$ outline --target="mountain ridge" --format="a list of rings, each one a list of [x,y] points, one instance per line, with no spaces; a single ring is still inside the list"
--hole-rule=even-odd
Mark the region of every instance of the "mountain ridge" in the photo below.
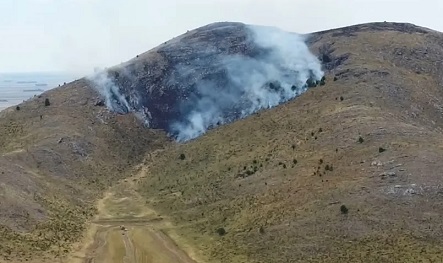
[[[442,259],[441,210],[441,176],[434,171],[442,171],[443,108],[442,73],[443,35],[406,24],[377,23],[312,33],[307,40],[310,51],[319,59],[326,78],[323,86],[309,88],[297,97],[271,109],[258,111],[243,119],[216,127],[194,140],[183,143],[172,142],[163,131],[143,128],[136,113],[121,114],[107,110],[91,79],[81,79],[52,90],[19,105],[0,112],[0,140],[1,186],[5,195],[0,196],[0,217],[2,236],[0,251],[5,261],[54,262],[54,256],[63,256],[70,252],[72,243],[81,239],[87,223],[95,213],[94,204],[106,188],[137,172],[133,169],[142,163],[148,174],[134,183],[145,204],[171,219],[174,227],[163,229],[166,233],[172,229],[207,262],[371,262],[398,262],[437,261]],[[139,56],[136,61],[153,58],[161,65],[156,53],[150,52]]]

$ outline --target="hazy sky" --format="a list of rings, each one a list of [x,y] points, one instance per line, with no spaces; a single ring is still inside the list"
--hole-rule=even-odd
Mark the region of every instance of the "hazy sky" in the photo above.
[[[188,30],[210,23],[220,21],[239,21],[252,24],[270,25],[294,32],[305,33],[360,23],[375,21],[409,22],[443,32],[443,21],[442,17],[443,0],[219,0],[51,0],[0,0],[0,72],[35,71],[70,71],[84,74],[92,71],[95,66],[103,67],[117,64],[160,44],[167,40]]]

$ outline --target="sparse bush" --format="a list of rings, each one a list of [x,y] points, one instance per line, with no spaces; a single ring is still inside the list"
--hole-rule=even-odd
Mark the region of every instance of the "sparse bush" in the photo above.
[[[294,166],[295,165],[299,162],[295,159],[293,159]]]
[[[344,99],[344,97],[342,96],[340,96],[340,101],[343,101]]]
[[[181,159],[179,160],[185,160],[186,157],[184,153],[180,154],[179,158]]]
[[[253,160],[253,164],[257,164],[257,160]]]
[[[382,153],[386,151],[386,149],[382,147],[379,147],[379,153]]]
[[[316,87],[317,85],[316,81],[311,78],[310,78],[306,81],[306,85],[310,88]]]
[[[293,151],[294,149],[295,151],[296,146],[294,143],[292,146]]]
[[[48,98],[46,98],[44,104],[45,102],[45,106],[50,106],[51,105],[50,102]]]
[[[323,163],[323,159],[320,159],[319,162],[321,165]]]
[[[322,128],[319,128],[318,132],[320,133],[323,132]]]
[[[220,235],[218,236],[224,236],[226,234],[226,230],[223,228],[219,228],[215,231]]]
[[[19,111],[20,111],[20,106],[16,106],[16,110]]]
[[[262,234],[266,233],[265,232],[264,228],[261,226],[259,229],[259,233]]]
[[[330,168],[331,167],[327,164],[325,167],[325,169],[327,172]]]
[[[348,210],[349,211],[347,207],[345,205],[341,205],[340,210],[342,214],[348,214]]]
[[[286,169],[287,168],[286,164],[283,164],[283,168]]]
[[[324,75],[320,81],[320,86],[324,86],[326,83],[326,78]]]
[[[333,81],[337,81],[338,79],[335,75]]]
[[[364,140],[360,135],[358,141],[359,143],[363,143],[364,141]]]

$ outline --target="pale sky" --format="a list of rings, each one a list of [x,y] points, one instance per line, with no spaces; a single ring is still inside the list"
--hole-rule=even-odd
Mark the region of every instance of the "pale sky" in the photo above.
[[[376,21],[409,22],[443,32],[443,0],[437,0],[216,0],[47,0],[0,0],[0,72],[65,71],[86,74],[93,71],[93,67],[102,67],[111,66],[127,60],[193,28],[220,21],[237,21],[247,23],[274,26],[293,32],[306,33],[361,23]]]

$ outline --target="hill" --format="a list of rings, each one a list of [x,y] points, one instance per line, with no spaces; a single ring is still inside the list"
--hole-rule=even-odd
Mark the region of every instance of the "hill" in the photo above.
[[[296,99],[271,110],[260,112],[246,119],[218,128],[191,142],[173,145],[149,162],[148,176],[138,189],[159,213],[170,216],[182,235],[190,240],[208,262],[432,262],[442,261],[442,196],[441,179],[442,161],[442,110],[443,34],[408,24],[376,23],[355,26],[312,34],[308,40],[311,50],[319,56],[326,72],[326,86],[309,89]]]
[[[0,255],[6,260],[18,260],[22,261],[47,257],[47,262],[54,262],[53,256],[67,253],[71,244],[83,235],[86,221],[95,214],[95,200],[100,197],[105,190],[117,180],[131,175],[134,166],[142,160],[145,153],[159,148],[169,141],[162,133],[144,128],[133,115],[120,115],[111,113],[103,107],[96,106],[97,93],[92,89],[89,82],[83,79],[45,93],[19,105],[0,112],[0,212]]]
[[[314,33],[305,40],[312,53],[293,54],[287,58],[306,58],[310,66],[295,71],[291,66],[275,67],[285,60],[271,56],[275,50],[285,50],[286,45],[267,46],[256,39],[250,40],[250,27],[239,23],[216,23],[189,32],[127,62],[87,79],[77,80],[0,113],[0,166],[2,194],[0,198],[0,251],[5,261],[55,262],[54,256],[69,255],[76,241],[83,240],[88,252],[75,258],[87,262],[129,261],[156,262],[152,255],[146,255],[144,251],[170,251],[170,261],[193,262],[181,255],[184,251],[197,262],[433,262],[442,260],[442,195],[440,171],[442,167],[443,34],[409,24],[373,23]],[[265,68],[263,91],[277,99],[266,105],[253,96],[243,100],[227,100],[234,108],[246,102],[248,114],[239,114],[224,105],[195,133],[181,138],[170,125],[177,122],[187,125],[195,100],[184,106],[179,103],[194,91],[203,92],[198,87],[201,81],[230,84],[231,79],[224,65],[217,64],[220,54],[242,56],[256,63],[264,60]],[[191,73],[171,81],[178,72],[174,63],[183,64],[192,61]],[[278,33],[279,39],[303,40],[298,36]],[[165,133],[190,141],[184,143],[172,142]],[[201,47],[212,43],[214,50],[202,51]],[[278,70],[268,76],[269,64]],[[118,232],[128,230],[118,224],[130,225],[128,234]],[[99,229],[89,227],[96,213],[94,221]],[[173,250],[174,241],[183,251]],[[98,99],[100,91],[106,100]]]

